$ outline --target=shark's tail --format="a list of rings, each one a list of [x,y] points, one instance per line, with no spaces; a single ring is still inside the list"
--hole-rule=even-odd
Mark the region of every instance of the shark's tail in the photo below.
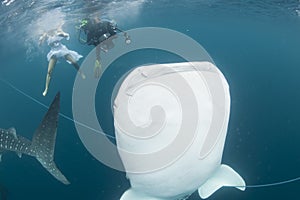
[[[47,169],[49,173],[50,173],[58,180],[65,184],[70,184],[70,183],[57,167],[53,160],[54,156],[54,152],[55,146],[56,136],[58,120],[60,105],[60,94],[58,92],[39,126],[36,130],[33,136],[31,148],[35,150],[37,160],[43,165],[43,167]]]

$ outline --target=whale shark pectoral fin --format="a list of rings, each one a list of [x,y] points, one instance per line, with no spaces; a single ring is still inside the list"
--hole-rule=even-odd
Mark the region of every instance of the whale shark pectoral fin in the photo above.
[[[166,200],[164,199],[153,197],[151,197],[143,193],[137,191],[131,188],[132,189],[130,189],[123,193],[122,198],[121,196],[120,200]]]
[[[13,127],[12,127],[8,129],[8,133],[12,135],[14,135],[12,136],[16,139],[19,139],[17,138],[16,129]]]
[[[230,186],[235,187],[243,191],[247,188],[245,182],[241,176],[230,167],[226,165],[221,165],[217,171],[213,174],[213,176],[208,179],[198,190],[199,196],[203,199],[205,199],[212,195],[213,193],[219,189],[224,186]]]
[[[22,156],[22,153],[20,152],[18,152],[16,153],[19,158],[23,157]]]

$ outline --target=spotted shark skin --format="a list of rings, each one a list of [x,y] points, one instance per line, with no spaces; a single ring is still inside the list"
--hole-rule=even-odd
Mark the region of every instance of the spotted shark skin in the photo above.
[[[56,137],[58,121],[60,105],[60,93],[57,93],[53,101],[43,119],[39,126],[36,130],[31,141],[26,138],[16,134],[16,130],[14,128],[6,129],[0,129],[0,162],[2,153],[7,151],[16,152],[19,157],[23,154],[35,157],[48,172],[61,182],[65,184],[71,184],[67,179],[60,171],[57,167],[54,161],[54,152]]]

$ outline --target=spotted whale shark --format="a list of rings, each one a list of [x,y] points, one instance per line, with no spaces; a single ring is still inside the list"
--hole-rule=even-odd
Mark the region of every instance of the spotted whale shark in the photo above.
[[[65,184],[71,184],[67,179],[57,167],[54,161],[54,153],[56,137],[58,121],[60,105],[60,93],[57,93],[42,121],[36,130],[33,136],[32,141],[26,138],[16,134],[16,128],[0,129],[0,162],[1,160],[2,153],[9,151],[12,152],[16,152],[20,158],[23,154],[35,157],[47,171],[59,181]]]

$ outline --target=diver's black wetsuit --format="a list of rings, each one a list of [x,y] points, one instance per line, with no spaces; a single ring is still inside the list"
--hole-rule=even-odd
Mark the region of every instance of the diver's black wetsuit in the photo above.
[[[117,31],[117,28],[111,23],[107,21],[96,22],[93,20],[89,20],[89,21],[84,31],[86,33],[87,37],[87,44],[96,46],[108,38],[114,35],[116,35]]]

